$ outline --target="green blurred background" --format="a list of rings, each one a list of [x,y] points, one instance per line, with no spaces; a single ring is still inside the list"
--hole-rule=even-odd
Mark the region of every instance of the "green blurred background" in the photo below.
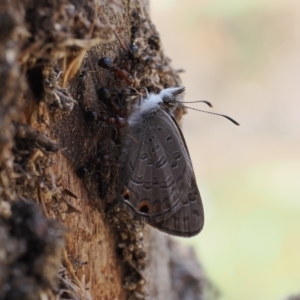
[[[205,208],[206,220],[203,232],[199,236],[182,242],[194,245],[206,272],[219,289],[223,300],[283,299],[292,294],[300,292],[300,122],[300,0],[285,0],[150,0],[152,19],[161,35],[163,46],[174,67],[187,70],[181,76],[186,90],[185,101],[205,99],[214,104],[212,111],[227,114],[240,122],[241,126],[237,127],[225,119],[190,110],[182,121],[182,128],[188,144]],[[194,104],[198,109],[208,109],[203,104]]]

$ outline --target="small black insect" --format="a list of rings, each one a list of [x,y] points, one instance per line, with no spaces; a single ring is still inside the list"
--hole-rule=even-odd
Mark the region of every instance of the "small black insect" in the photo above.
[[[97,112],[92,110],[87,110],[85,113],[85,119],[88,123],[92,123],[96,121],[97,119]]]
[[[114,68],[114,64],[115,62],[111,59],[107,57],[103,57],[99,59],[98,62],[98,66],[105,69],[110,69]]]
[[[140,55],[139,47],[136,45],[132,45],[131,48],[131,53],[130,53],[133,58],[138,58]]]
[[[104,102],[112,97],[112,93],[111,90],[105,87],[102,87],[97,90],[97,95],[99,100]]]
[[[82,166],[80,167],[76,170],[76,174],[78,178],[82,178],[86,177],[86,176],[88,173],[88,168],[86,166]]]

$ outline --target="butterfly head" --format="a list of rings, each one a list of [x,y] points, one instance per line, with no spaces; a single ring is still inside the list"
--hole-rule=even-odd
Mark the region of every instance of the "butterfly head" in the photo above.
[[[168,88],[161,91],[159,95],[162,99],[162,100],[163,107],[164,105],[166,109],[175,109],[178,103],[178,101],[176,98],[176,96],[184,92],[186,88],[182,87],[170,87],[172,88]]]

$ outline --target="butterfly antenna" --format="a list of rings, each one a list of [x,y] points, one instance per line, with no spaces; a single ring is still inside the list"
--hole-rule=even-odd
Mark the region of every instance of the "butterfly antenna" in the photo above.
[[[200,103],[201,102],[206,104],[210,107],[214,107],[213,106],[209,101],[204,100],[200,100],[198,101],[194,101],[188,102],[182,101],[179,103],[185,103],[183,104],[188,103]]]
[[[238,125],[241,125],[233,119],[228,116],[222,114],[216,113],[211,112],[197,109],[190,107],[188,107],[184,105],[181,106],[188,108],[189,109],[191,109],[197,111],[198,111],[210,114],[217,115],[223,117],[227,119],[236,125],[240,126]]]

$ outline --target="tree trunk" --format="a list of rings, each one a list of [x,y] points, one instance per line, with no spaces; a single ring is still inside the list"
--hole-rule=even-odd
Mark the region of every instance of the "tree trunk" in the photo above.
[[[0,1],[1,92],[0,120],[1,124],[0,156],[0,242],[4,254],[0,256],[0,299],[96,299],[187,299],[185,281],[190,283],[188,292],[192,294],[194,299],[203,299],[203,285],[205,281],[201,268],[191,271],[182,264],[180,257],[188,262],[191,255],[180,256],[178,248],[169,237],[141,224],[118,210],[112,205],[118,184],[118,161],[126,128],[126,121],[136,96],[127,96],[134,91],[139,92],[139,88],[146,88],[150,92],[156,92],[166,87],[179,85],[180,80],[176,71],[171,68],[170,61],[162,52],[159,35],[150,20],[148,2],[140,0],[122,1],[63,0],[59,1],[34,0],[5,2]],[[102,59],[98,65],[99,59],[106,57],[112,61]]]

